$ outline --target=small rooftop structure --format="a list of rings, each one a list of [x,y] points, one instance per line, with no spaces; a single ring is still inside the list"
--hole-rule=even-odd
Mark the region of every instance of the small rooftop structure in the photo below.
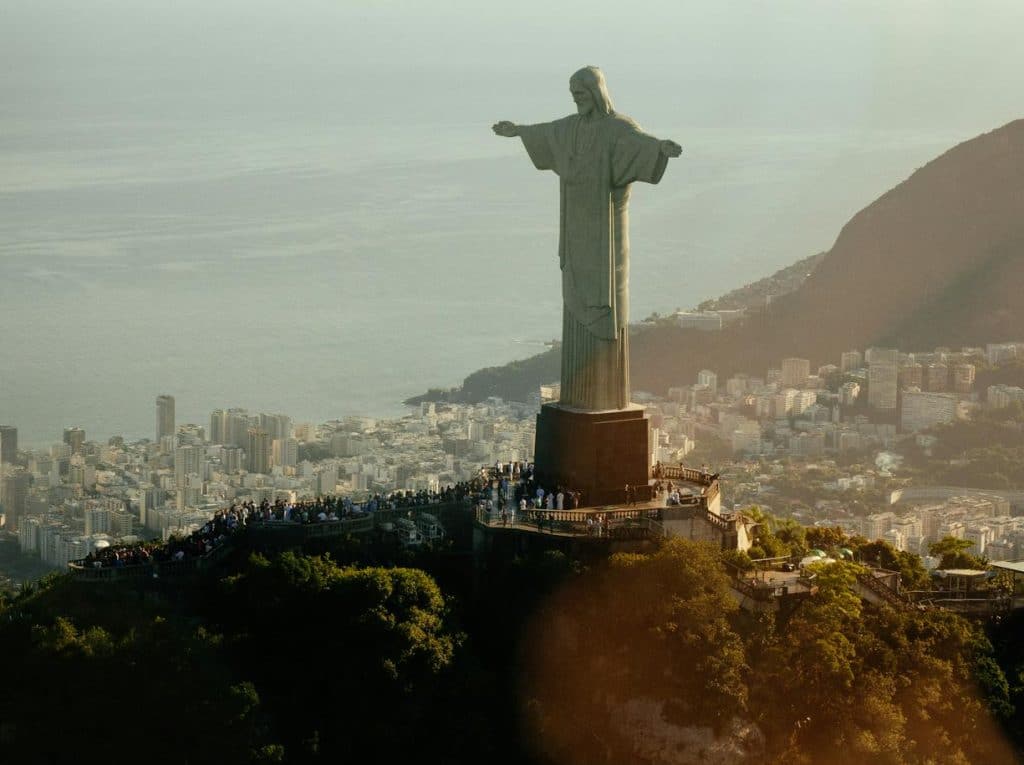
[[[988,565],[992,568],[1009,572],[1015,574],[1024,574],[1024,561],[990,561]]]

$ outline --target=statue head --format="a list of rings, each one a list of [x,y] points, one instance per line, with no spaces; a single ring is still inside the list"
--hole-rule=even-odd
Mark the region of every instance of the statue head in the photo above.
[[[591,113],[603,116],[607,116],[614,113],[604,76],[599,67],[589,66],[576,71],[570,78],[570,91],[578,109],[578,113],[585,116]]]

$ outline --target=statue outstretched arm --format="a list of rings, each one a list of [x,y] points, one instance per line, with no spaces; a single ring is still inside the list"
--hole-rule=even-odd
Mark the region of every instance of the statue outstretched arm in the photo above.
[[[506,120],[498,122],[492,126],[493,133],[503,137],[517,137],[520,133],[518,125]]]
[[[682,147],[673,141],[669,140],[662,140],[660,143],[660,150],[663,155],[668,158],[674,158],[679,156],[682,152]]]

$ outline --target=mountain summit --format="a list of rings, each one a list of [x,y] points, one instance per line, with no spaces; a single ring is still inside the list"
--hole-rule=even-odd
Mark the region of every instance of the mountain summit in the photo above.
[[[1024,319],[1024,120],[1018,120],[958,145],[924,166],[854,216],[843,228],[833,246],[797,290],[778,299],[767,313],[717,334],[664,328],[639,333],[634,344],[634,375],[636,388],[658,391],[692,378],[701,367],[716,369],[720,376],[742,370],[757,372],[787,356],[810,358],[813,366],[837,361],[841,351],[878,345],[912,350],[1019,339]]]

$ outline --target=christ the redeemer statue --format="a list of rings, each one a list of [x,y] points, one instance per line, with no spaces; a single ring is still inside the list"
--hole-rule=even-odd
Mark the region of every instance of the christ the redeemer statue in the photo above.
[[[505,120],[493,125],[494,133],[507,137],[519,136],[537,170],[552,170],[559,176],[561,202],[559,256],[562,273],[563,321],[560,405],[589,411],[627,408],[629,404],[628,312],[629,243],[628,236],[628,204],[631,182],[659,183],[670,158],[679,156],[682,150],[676,142],[657,139],[643,132],[635,121],[614,111],[601,70],[586,66],[570,78],[570,91],[578,113],[552,122],[521,126]]]

